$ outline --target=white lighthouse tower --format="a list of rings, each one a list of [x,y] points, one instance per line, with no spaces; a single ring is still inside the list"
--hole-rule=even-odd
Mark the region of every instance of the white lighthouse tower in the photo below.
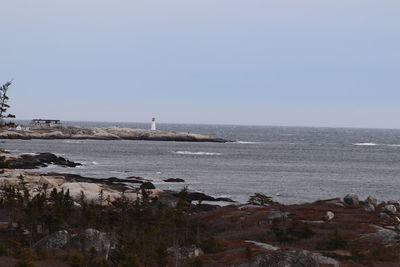
[[[151,126],[151,130],[155,131],[156,129],[156,122],[155,118],[152,118]]]

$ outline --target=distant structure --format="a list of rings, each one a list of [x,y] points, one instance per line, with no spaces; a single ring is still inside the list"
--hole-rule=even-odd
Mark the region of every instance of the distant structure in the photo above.
[[[155,132],[156,128],[156,122],[155,118],[152,118],[151,126],[151,130],[154,130]]]
[[[45,128],[43,129],[52,128],[60,128],[62,125],[60,121],[61,120],[57,120],[39,119],[33,119],[30,124],[30,127],[38,129],[39,128]]]

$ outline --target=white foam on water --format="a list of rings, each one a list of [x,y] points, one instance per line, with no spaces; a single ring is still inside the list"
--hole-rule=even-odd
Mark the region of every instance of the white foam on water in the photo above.
[[[65,140],[62,142],[72,144],[78,144],[82,143],[82,141],[70,140]]]
[[[176,154],[189,155],[206,155],[210,156],[215,155],[222,155],[222,153],[210,152],[200,152],[184,151],[174,151],[172,152]]]
[[[99,165],[99,163],[95,161],[92,161],[92,164],[95,165]]]
[[[365,142],[367,143],[355,143],[352,145],[361,146],[377,146],[377,144],[375,143],[369,142]]]
[[[245,141],[237,141],[234,143],[243,144],[257,144],[261,142],[259,142]]]
[[[392,147],[400,147],[400,144],[390,144],[387,146]]]

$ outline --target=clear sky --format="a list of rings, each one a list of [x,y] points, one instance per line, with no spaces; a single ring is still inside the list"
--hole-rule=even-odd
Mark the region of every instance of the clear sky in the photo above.
[[[272,125],[368,127],[400,128],[400,0],[394,0],[219,0],[106,0],[0,0],[0,83],[15,79],[10,91],[12,110],[19,119],[48,118],[68,120],[117,121],[145,122],[156,116],[159,122]]]

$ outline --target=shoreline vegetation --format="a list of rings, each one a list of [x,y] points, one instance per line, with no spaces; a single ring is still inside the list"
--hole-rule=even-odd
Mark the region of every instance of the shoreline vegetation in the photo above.
[[[224,143],[229,141],[221,138],[192,133],[188,133],[172,131],[135,129],[131,128],[113,127],[102,128],[98,127],[63,126],[59,128],[19,130],[10,128],[11,129],[0,129],[0,139],[80,139],[103,140],[140,140],[163,141],[175,141],[198,142],[213,142]]]
[[[362,201],[355,195],[350,194],[345,197],[293,205],[283,205],[262,194],[251,195],[247,204],[234,203],[223,207],[203,203],[209,196],[183,189],[179,192],[163,191],[155,188],[151,181],[139,177],[94,179],[63,173],[31,172],[25,169],[39,168],[51,163],[71,168],[75,163],[48,153],[26,156],[0,152],[0,261],[3,266],[224,266],[366,266],[398,266],[399,258],[400,205],[398,201],[380,202],[372,197]]]

